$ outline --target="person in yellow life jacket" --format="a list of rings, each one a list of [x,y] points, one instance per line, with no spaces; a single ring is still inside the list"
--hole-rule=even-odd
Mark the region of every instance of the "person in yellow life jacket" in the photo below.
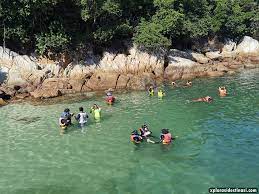
[[[158,97],[161,98],[165,96],[165,94],[162,89],[159,89],[158,93]]]
[[[154,96],[154,90],[152,86],[150,86],[148,90],[149,96]]]
[[[93,107],[91,107],[90,113],[93,113],[95,119],[97,119],[97,120],[101,118],[101,108],[96,104],[94,104]]]
[[[59,124],[60,126],[60,133],[62,136],[67,128],[67,125],[65,119],[60,118]]]
[[[161,132],[160,139],[162,143],[163,144],[167,145],[171,143],[174,138],[172,136],[168,129],[162,129]]]
[[[131,142],[133,142],[136,146],[136,144],[140,144],[142,140],[142,137],[139,135],[137,130],[133,130],[135,131],[132,131],[130,138]]]

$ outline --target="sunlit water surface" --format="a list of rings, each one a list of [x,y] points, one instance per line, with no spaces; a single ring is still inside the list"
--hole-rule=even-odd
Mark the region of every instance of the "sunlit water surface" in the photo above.
[[[208,193],[208,187],[259,187],[259,70],[251,70],[231,77],[224,77],[213,79],[198,79],[193,81],[194,85],[192,88],[178,88],[174,89],[169,86],[165,87],[167,96],[161,100],[156,97],[148,97],[145,92],[135,92],[116,95],[119,100],[114,106],[107,106],[101,97],[71,102],[66,101],[54,104],[35,106],[26,103],[10,105],[0,108],[0,194],[90,194],[94,193],[113,194],[199,194]],[[72,112],[77,112],[79,105],[88,109],[95,101],[102,107],[103,119],[97,123],[91,118],[83,134],[76,124],[65,135],[60,136],[57,120],[61,112],[68,106]],[[155,136],[159,136],[161,128],[169,128],[177,138],[171,146],[166,148],[158,144],[151,144],[143,143],[139,148],[129,142],[129,136],[132,129],[136,129],[145,122],[149,124]],[[190,99],[211,94],[215,100],[212,104],[200,103],[190,103]],[[229,96],[220,99],[217,94],[217,87],[224,84],[229,90]]]

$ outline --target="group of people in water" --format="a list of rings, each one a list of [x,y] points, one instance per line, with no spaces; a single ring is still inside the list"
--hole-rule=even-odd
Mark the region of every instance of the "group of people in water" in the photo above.
[[[68,126],[72,125],[72,120],[73,116],[78,123],[82,130],[88,121],[89,117],[89,115],[85,112],[83,107],[79,107],[79,112],[76,116],[74,113],[70,113],[70,109],[66,108],[62,113],[59,119],[60,131],[60,133],[61,135],[65,133],[68,127]],[[101,109],[97,104],[93,104],[93,105],[90,109],[90,114],[92,114],[94,119],[98,121],[100,120],[101,116]],[[105,100],[107,103],[107,104],[111,105],[115,102],[115,98],[112,93],[112,89],[110,89],[106,91],[106,96]]]
[[[62,113],[59,119],[60,131],[60,133],[61,135],[65,133],[67,129],[68,126],[72,125],[72,120],[73,116],[78,123],[81,128],[82,128],[86,125],[87,121],[88,123],[89,115],[85,112],[83,107],[79,107],[79,111],[77,115],[73,114],[75,113],[70,113],[70,109],[66,108]],[[90,113],[92,113],[95,120],[100,120],[101,116],[101,108],[96,104],[94,104],[90,109]]]
[[[137,130],[133,130],[131,133],[130,139],[135,145],[139,145],[141,142],[145,141],[149,143],[161,143],[165,145],[169,145],[174,139],[170,132],[169,133],[169,129],[162,129],[161,132],[160,136],[158,141],[152,140],[150,139],[152,138],[156,138],[156,137],[152,135],[152,133],[149,128],[146,124],[144,124]]]
[[[165,145],[168,145],[175,139],[169,131],[169,129],[163,128],[161,131],[160,137],[159,138],[152,135],[152,133],[147,124],[143,124],[138,130],[134,130],[131,132],[130,139],[135,145],[139,145],[140,143],[145,141],[149,143],[161,143]],[[72,120],[73,116],[78,123],[81,128],[83,128],[86,124],[88,122],[89,116],[84,110],[81,106],[77,115],[74,115],[74,113],[70,113],[70,111],[67,107],[61,115],[59,119],[59,123],[61,130],[60,129],[60,134],[64,134],[68,126],[72,124]],[[148,94],[149,96],[153,96],[155,95],[155,91],[157,91],[157,95],[159,98],[163,98],[166,94],[165,93],[161,88],[159,89],[151,85],[148,89]],[[94,104],[90,109],[90,114],[93,114],[94,119],[99,120],[100,120],[101,116],[101,108],[96,104]],[[112,105],[115,101],[115,98],[112,93],[112,89],[108,89],[110,90],[106,91],[106,96],[105,100],[108,104]],[[210,96],[204,96],[206,97],[202,97],[195,99],[191,100],[194,102],[206,102],[211,103],[214,99]],[[223,97],[227,95],[227,90],[225,86],[218,88],[219,96]],[[192,86],[192,82],[188,80],[184,86],[185,87],[190,87]],[[178,87],[178,85],[174,82],[171,83],[173,87]]]

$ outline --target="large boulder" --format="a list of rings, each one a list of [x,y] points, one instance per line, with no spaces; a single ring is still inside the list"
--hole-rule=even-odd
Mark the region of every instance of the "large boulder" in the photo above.
[[[200,53],[191,52],[190,54],[192,55],[193,60],[199,63],[204,64],[208,63],[210,59],[204,55]]]
[[[31,95],[31,96],[35,98],[42,98],[40,99],[49,98],[57,97],[62,95],[61,91],[58,89],[37,89],[29,94]]]
[[[206,57],[207,57],[212,60],[217,60],[222,59],[222,54],[221,56],[220,51],[215,51],[213,52],[207,52],[205,53]]]
[[[115,88],[117,80],[119,76],[119,74],[115,72],[105,72],[97,71],[97,72],[93,74],[90,78],[85,84],[84,88],[90,88],[92,90],[104,90],[110,88]]]
[[[245,36],[242,40],[238,45],[236,51],[236,53],[240,56],[259,56],[259,44],[258,40],[256,40],[248,36]]]

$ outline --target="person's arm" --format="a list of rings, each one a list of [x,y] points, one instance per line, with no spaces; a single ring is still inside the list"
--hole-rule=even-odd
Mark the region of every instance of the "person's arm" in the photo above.
[[[78,113],[75,117],[76,120],[79,120],[80,119],[80,115]]]

